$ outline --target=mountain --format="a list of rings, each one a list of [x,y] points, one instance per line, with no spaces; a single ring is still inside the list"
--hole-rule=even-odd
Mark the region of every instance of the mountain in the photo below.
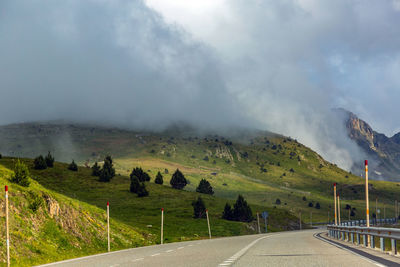
[[[357,143],[360,148],[367,154],[370,159],[371,171],[371,178],[376,179],[392,181],[400,181],[400,132],[392,137],[388,137],[381,133],[376,132],[368,123],[358,117],[353,113],[343,109],[338,110],[344,115],[346,127],[348,131],[348,136]],[[360,168],[355,168],[355,170],[360,171]]]

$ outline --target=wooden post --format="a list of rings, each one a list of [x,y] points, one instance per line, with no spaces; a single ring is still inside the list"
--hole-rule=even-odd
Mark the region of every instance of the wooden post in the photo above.
[[[350,218],[351,220],[350,216],[351,218],[351,208],[350,206],[348,213],[348,220],[351,221]]]
[[[301,212],[300,210],[299,218],[300,226],[300,230],[302,230],[302,226],[301,217]]]
[[[261,234],[260,224],[259,219],[259,214],[257,211],[257,217],[258,229],[258,233]]]
[[[368,160],[365,160],[365,185],[366,203],[366,221],[367,227],[370,227],[369,216],[369,195],[368,178]],[[371,240],[370,235],[366,235],[368,236],[367,245],[369,247],[371,243]]]
[[[330,212],[328,210],[328,225],[330,222]]]
[[[9,233],[9,220],[8,199],[8,187],[6,184],[5,189],[5,204],[6,222],[6,241],[7,259],[7,266],[9,267],[10,265],[10,253],[9,246],[10,248]]]
[[[209,235],[209,239],[211,239],[211,233],[209,219],[208,211],[206,208],[206,214],[208,227]]]
[[[312,212],[310,212],[310,224],[312,228]]]
[[[162,208],[161,211],[161,244],[163,244],[163,224],[164,218],[163,220],[164,214],[164,208]]]
[[[109,221],[110,223],[109,216],[109,202],[107,202],[107,230],[108,246],[108,252],[110,252],[110,225]]]
[[[334,215],[335,225],[337,225],[337,198],[336,187],[336,183],[334,183],[334,204],[335,206],[334,211]]]
[[[341,210],[340,201],[340,197],[338,193],[337,197],[338,205],[338,222],[340,226],[341,224],[341,216],[340,212]]]

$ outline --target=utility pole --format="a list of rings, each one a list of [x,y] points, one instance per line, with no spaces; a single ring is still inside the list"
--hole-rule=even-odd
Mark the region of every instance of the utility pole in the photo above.
[[[368,175],[368,160],[365,160],[365,184],[366,202],[366,219],[367,227],[370,227],[369,216],[369,198]],[[370,247],[370,241],[371,243],[370,235],[368,235],[368,239],[367,244],[368,242],[367,246]]]
[[[110,225],[109,220],[110,222],[109,217],[109,202],[107,202],[107,228],[108,244],[108,252],[110,252]]]
[[[338,221],[340,226],[341,224],[341,215],[340,214],[341,210],[340,201],[340,197],[338,193],[337,197],[338,203]]]
[[[336,187],[336,183],[334,183],[334,202],[335,206],[334,211],[335,209],[334,214],[335,225],[337,225],[337,198]]]
[[[6,222],[6,241],[7,259],[7,266],[9,267],[10,265],[10,253],[9,246],[10,248],[9,233],[9,221],[8,200],[8,187],[6,184],[5,189],[5,204]]]

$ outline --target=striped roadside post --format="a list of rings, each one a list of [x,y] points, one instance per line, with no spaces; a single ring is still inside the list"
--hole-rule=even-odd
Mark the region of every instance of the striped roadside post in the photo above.
[[[7,259],[7,266],[9,267],[10,265],[10,251],[9,246],[10,248],[9,233],[9,221],[8,200],[8,187],[6,184],[5,189],[5,206],[6,224],[6,241]]]
[[[337,198],[336,189],[336,183],[334,183],[334,203],[335,207],[334,211],[335,209],[334,213],[335,219],[334,217],[335,223],[336,226],[337,224],[337,200],[336,196]]]
[[[108,252],[110,252],[110,227],[109,212],[109,202],[107,202],[107,232]]]
[[[161,211],[161,244],[163,244],[163,228],[164,214],[164,208],[162,208]]]
[[[209,237],[210,240],[211,238],[211,233],[210,224],[209,220],[208,209],[206,209],[206,214],[208,227]]]
[[[370,227],[369,212],[369,198],[368,175],[368,160],[365,160],[365,185],[366,203],[366,226],[369,227]],[[367,246],[370,246],[371,242],[371,240],[370,235],[367,235]]]

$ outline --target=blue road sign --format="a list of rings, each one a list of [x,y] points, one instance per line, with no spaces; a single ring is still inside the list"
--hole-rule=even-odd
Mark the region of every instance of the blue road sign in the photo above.
[[[268,212],[267,211],[263,211],[262,214],[262,216],[265,220],[268,216]]]

